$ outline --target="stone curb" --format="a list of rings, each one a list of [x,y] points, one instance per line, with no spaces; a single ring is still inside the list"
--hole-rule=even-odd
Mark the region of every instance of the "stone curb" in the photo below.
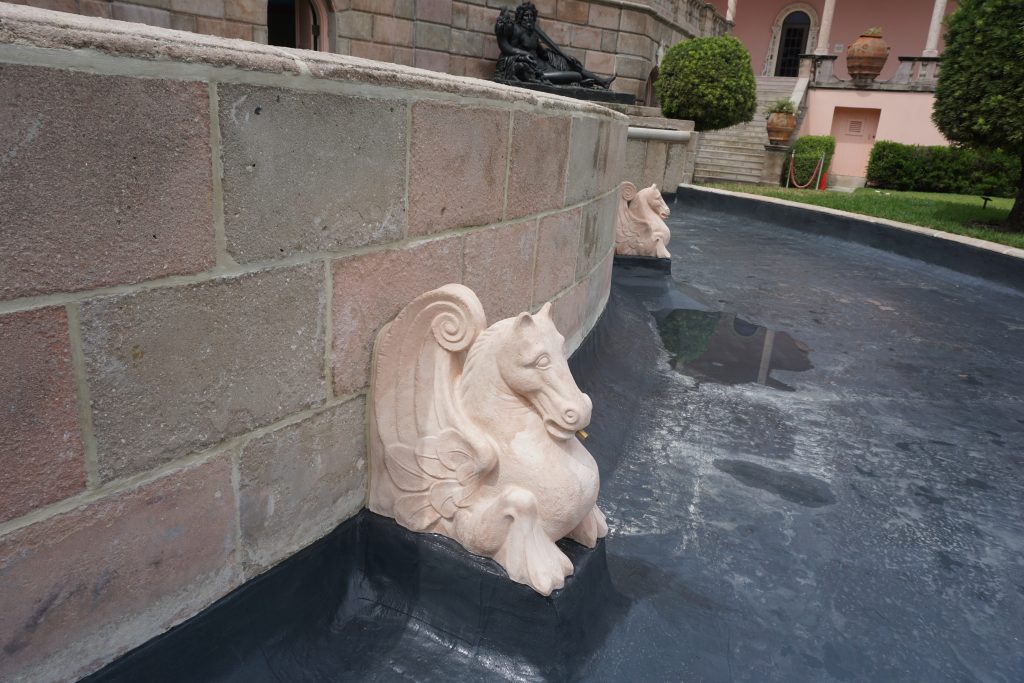
[[[1024,266],[1024,250],[989,241],[902,222],[825,207],[761,195],[686,184],[681,184],[680,188],[701,192],[744,198],[777,205],[819,212],[883,226],[962,244],[1022,260]]]

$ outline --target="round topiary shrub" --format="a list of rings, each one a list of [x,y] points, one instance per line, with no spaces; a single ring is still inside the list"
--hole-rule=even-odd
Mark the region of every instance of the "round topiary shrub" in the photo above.
[[[694,120],[696,131],[715,130],[751,120],[757,110],[756,84],[748,51],[739,40],[731,36],[696,38],[678,43],[667,51],[660,66],[655,86],[665,117]]]

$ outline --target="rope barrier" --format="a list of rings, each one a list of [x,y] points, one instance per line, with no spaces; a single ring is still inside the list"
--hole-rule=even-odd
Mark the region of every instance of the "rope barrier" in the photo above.
[[[787,180],[787,188],[790,182],[798,189],[806,189],[815,181],[816,177],[820,178],[819,174],[824,160],[824,155],[820,156],[815,167],[806,183],[801,185],[797,180],[795,174],[795,155],[790,155],[789,176]]]

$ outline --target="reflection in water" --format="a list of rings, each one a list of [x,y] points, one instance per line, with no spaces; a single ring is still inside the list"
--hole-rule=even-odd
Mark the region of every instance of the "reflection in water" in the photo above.
[[[680,309],[655,313],[661,338],[667,350],[673,355],[672,366],[678,372],[708,381],[731,385],[756,382],[777,389],[791,391],[795,389],[769,376],[772,370],[804,371],[812,368],[807,345],[783,332],[777,332],[748,322],[730,313]]]

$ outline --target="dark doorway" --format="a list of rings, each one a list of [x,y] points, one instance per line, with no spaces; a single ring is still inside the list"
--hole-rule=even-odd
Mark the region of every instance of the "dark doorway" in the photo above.
[[[269,0],[267,17],[268,27],[268,44],[285,47],[296,47],[296,21],[295,0]]]
[[[811,21],[807,13],[800,11],[796,11],[788,15],[783,22],[776,62],[775,76],[782,77],[796,77],[799,72],[800,60],[799,56],[805,52]]]
[[[277,46],[316,50],[326,50],[326,24],[327,18],[326,7],[321,0],[268,0],[268,44]]]

